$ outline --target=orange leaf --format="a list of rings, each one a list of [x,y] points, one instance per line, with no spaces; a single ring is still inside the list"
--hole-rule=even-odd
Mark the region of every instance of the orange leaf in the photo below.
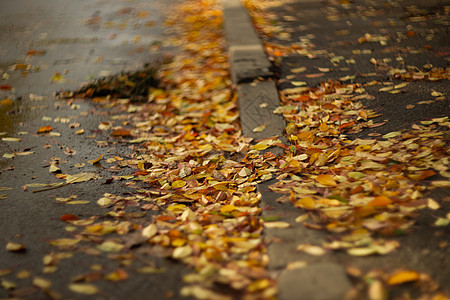
[[[392,203],[391,199],[385,196],[377,196],[367,204],[368,206],[377,207],[383,207],[388,205]]]
[[[113,272],[106,275],[105,278],[105,279],[113,281],[121,281],[126,280],[129,276],[127,272],[123,269],[117,269],[117,270]]]
[[[325,174],[321,174],[316,177],[316,181],[317,181],[321,184],[325,185],[326,186],[336,186],[337,184],[334,178],[330,175]]]
[[[354,125],[355,123],[353,120],[352,122],[341,124],[338,129],[340,130],[347,127]]]
[[[102,154],[96,159],[87,161],[90,162],[88,163],[95,165],[93,164],[99,163],[103,156]]]
[[[155,219],[158,221],[171,221],[175,219],[173,216],[167,215],[162,215],[158,217]]]
[[[415,271],[408,270],[404,271],[399,271],[390,276],[390,277],[387,282],[390,285],[395,285],[404,283],[418,280],[419,278],[419,274]]]
[[[111,136],[122,137],[127,137],[131,136],[131,134],[129,130],[122,128],[118,128],[120,129],[115,129],[111,134]]]
[[[409,37],[417,36],[416,35],[416,33],[412,30],[409,31],[405,34]]]
[[[69,214],[65,214],[59,218],[62,220],[68,222],[68,221],[72,221],[79,220],[79,217],[75,216],[77,215]]]
[[[426,170],[422,172],[419,176],[419,180],[423,180],[434,175],[436,175],[436,173],[432,170]]]
[[[0,90],[7,91],[11,91],[12,89],[12,87],[10,85],[6,84],[2,85],[0,85]]]
[[[50,126],[43,126],[39,128],[37,132],[38,134],[42,133],[46,133],[52,131],[52,127]]]

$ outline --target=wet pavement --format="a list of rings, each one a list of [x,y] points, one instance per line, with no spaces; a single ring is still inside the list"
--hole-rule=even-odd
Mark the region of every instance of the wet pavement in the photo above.
[[[110,172],[108,163],[93,165],[88,162],[102,155],[107,159],[116,156],[126,157],[132,151],[117,138],[111,137],[99,124],[104,120],[107,127],[114,125],[109,115],[117,112],[88,101],[56,99],[55,95],[57,91],[77,89],[92,79],[142,68],[144,64],[162,58],[160,44],[164,37],[163,16],[168,2],[152,1],[34,1],[21,0],[0,2],[0,130],[2,141],[0,145],[0,185],[1,189],[0,218],[2,252],[0,256],[0,298],[43,299],[55,298],[74,299],[87,299],[91,296],[73,292],[68,286],[74,282],[88,283],[102,272],[112,272],[126,265],[123,257],[113,258],[83,250],[70,260],[47,255],[64,253],[49,244],[49,240],[68,237],[67,224],[59,218],[67,214],[75,214],[82,218],[105,213],[95,202],[107,192],[125,195],[133,190],[111,177],[128,174],[120,170]],[[104,281],[99,287],[102,292],[91,297],[97,299],[135,299],[177,297],[177,288],[185,269],[178,264],[155,257],[149,261],[142,257],[140,267],[150,266],[157,270],[165,270],[159,275],[133,272],[133,279],[125,285],[118,285],[113,281]],[[64,173],[74,174],[95,172],[103,178],[43,192],[32,193],[58,181],[49,168],[54,164]],[[25,245],[24,254],[4,251],[5,245],[9,242]],[[52,283],[51,291],[36,283],[38,277]],[[38,130],[46,125],[51,127],[51,133],[38,134]],[[49,261],[42,261],[46,254]]]

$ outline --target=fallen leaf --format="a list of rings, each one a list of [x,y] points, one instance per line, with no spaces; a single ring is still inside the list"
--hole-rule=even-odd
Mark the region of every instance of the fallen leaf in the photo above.
[[[398,271],[396,272],[388,278],[387,283],[390,285],[395,285],[402,284],[408,282],[415,281],[419,280],[420,276],[419,275],[416,271],[409,270],[405,270],[403,271]]]
[[[50,241],[50,244],[54,246],[63,247],[70,247],[74,246],[80,242],[80,239],[75,239],[61,238],[63,239],[58,239]]]
[[[337,184],[337,183],[333,177],[334,176],[323,174],[319,175],[314,179],[318,182],[326,186],[336,186]]]
[[[20,142],[21,140],[20,138],[6,137],[2,138],[2,141],[9,142]]]
[[[105,278],[106,279],[108,280],[117,282],[118,281],[123,281],[127,279],[128,279],[129,276],[127,272],[123,269],[117,269],[117,270],[106,275]]]
[[[98,200],[97,199],[97,204],[101,206],[107,206],[111,205],[111,204],[113,200],[111,198],[107,197],[103,197]]]
[[[177,180],[173,182],[172,183],[172,188],[176,189],[179,188],[183,187],[187,184],[186,181],[182,180]]]
[[[57,163],[51,163],[49,168],[49,172],[52,173],[62,172],[61,171],[61,169],[55,164]]]
[[[93,160],[89,160],[88,163],[93,164],[93,165],[99,163],[102,158],[103,158],[103,154],[102,153],[99,157]]]
[[[22,244],[15,243],[9,242],[8,242],[6,246],[6,250],[12,252],[21,252],[26,250],[26,247]]]
[[[191,255],[193,251],[192,247],[188,245],[184,246],[175,248],[172,254],[172,257],[175,259],[182,259],[187,257]]]
[[[139,273],[146,274],[160,274],[166,272],[166,269],[164,268],[159,268],[151,266],[145,266],[147,267],[142,267],[135,270]]]
[[[264,123],[263,125],[261,125],[257,127],[252,130],[254,132],[261,132],[265,130],[266,126]]]
[[[113,241],[104,241],[102,244],[97,246],[97,250],[98,249],[104,252],[118,252],[122,250],[125,246],[122,244],[117,243]]]
[[[129,130],[122,128],[118,128],[120,129],[115,129],[111,134],[111,136],[118,137],[129,137],[131,136],[131,132]]]
[[[52,126],[48,126],[50,125],[46,126],[43,126],[38,129],[37,134],[47,133],[52,131],[53,130]]]
[[[98,293],[99,292],[98,288],[94,285],[90,284],[74,283],[69,285],[69,289],[77,293],[87,295],[93,295]]]
[[[79,220],[79,217],[75,215],[71,214],[65,214],[61,216],[60,219],[66,222],[68,222],[72,221]]]
[[[302,251],[308,254],[315,256],[321,256],[325,255],[327,251],[323,248],[319,246],[308,244],[302,244],[297,247],[297,251]]]
[[[45,291],[49,290],[52,285],[52,282],[49,280],[45,279],[41,277],[35,277],[32,282],[33,285],[40,288],[41,289]]]
[[[286,222],[276,221],[274,222],[264,222],[264,227],[269,228],[276,228],[280,229],[292,227],[291,226],[289,223]]]
[[[367,204],[368,206],[377,207],[384,207],[391,204],[392,203],[391,199],[385,196],[378,196],[373,199]]]
[[[74,174],[72,175],[68,174],[66,178],[66,183],[70,184],[75,183],[85,182],[91,180],[93,180],[101,178],[101,176],[95,173],[91,172],[83,172],[81,173]]]
[[[158,229],[156,225],[154,224],[150,224],[142,230],[142,235],[147,238],[149,239],[156,235],[158,231]]]
[[[298,67],[300,68],[296,68],[290,69],[290,72],[295,73],[302,73],[306,71],[308,69],[305,67]]]

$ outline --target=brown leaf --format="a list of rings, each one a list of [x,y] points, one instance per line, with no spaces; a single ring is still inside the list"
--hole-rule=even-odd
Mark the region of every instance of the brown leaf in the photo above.
[[[120,129],[115,129],[111,134],[111,136],[118,137],[129,137],[131,136],[131,132],[129,130],[122,128],[118,128]]]

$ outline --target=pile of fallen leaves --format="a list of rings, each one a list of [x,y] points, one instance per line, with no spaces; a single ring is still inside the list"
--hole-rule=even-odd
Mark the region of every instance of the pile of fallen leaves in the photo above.
[[[340,250],[354,256],[382,255],[390,253],[401,246],[398,240],[391,237],[411,232],[421,209],[428,209],[437,212],[442,206],[439,200],[432,199],[429,195],[432,190],[450,188],[448,164],[448,131],[450,124],[448,117],[433,118],[413,125],[410,130],[396,131],[382,135],[377,133],[369,134],[373,139],[355,139],[354,135],[364,129],[382,126],[386,122],[374,123],[371,119],[379,115],[365,108],[361,100],[371,98],[362,84],[355,83],[347,84],[345,79],[324,81],[317,87],[309,87],[306,82],[289,81],[295,87],[282,89],[280,93],[282,105],[275,112],[283,115],[287,122],[286,132],[290,142],[283,157],[277,158],[277,167],[280,171],[277,183],[270,187],[274,191],[286,194],[278,200],[299,208],[298,222],[311,229],[324,230],[330,233],[329,240],[313,245],[309,244],[299,245],[298,250],[313,255],[322,255],[331,250]],[[255,1],[246,1],[259,32],[266,37],[265,44],[267,52],[276,63],[278,57],[285,57],[294,53],[313,58],[322,54],[307,42],[303,46],[289,47],[270,38],[276,35],[279,40],[283,40],[283,34],[289,35],[285,28],[277,24],[276,19],[266,8],[280,6],[285,1],[269,1],[262,3]],[[391,277],[379,278],[368,289],[368,298],[378,297],[386,293],[386,285],[391,286],[407,282],[419,282],[424,296],[446,297],[436,292],[437,287],[427,275],[409,270],[398,272]],[[447,80],[448,69],[430,66],[427,71],[411,67],[408,71],[386,67],[389,76],[407,81],[419,80],[426,81]],[[450,213],[441,213],[434,218],[434,227],[448,226],[450,222]],[[306,68],[299,66],[292,73],[304,72]],[[370,62],[377,67],[381,64],[373,58]],[[445,248],[448,243],[442,242],[441,247]],[[404,82],[399,87],[409,84]]]
[[[79,219],[67,214],[63,220],[72,224],[76,233],[73,239],[58,239],[51,242],[56,247],[73,247],[96,238],[100,243],[94,252],[121,253],[133,247],[152,246],[154,250],[163,248],[167,256],[184,262],[192,267],[193,273],[185,276],[184,280],[187,284],[180,293],[186,296],[190,295],[201,299],[270,298],[276,294],[275,283],[266,269],[268,259],[262,236],[263,223],[258,216],[261,210],[258,206],[260,196],[256,191],[257,182],[272,178],[273,166],[276,162],[273,155],[262,156],[259,151],[267,148],[280,140],[270,140],[250,145],[250,139],[244,138],[241,133],[236,98],[231,88],[222,27],[222,12],[214,1],[185,1],[172,9],[167,23],[174,31],[174,36],[165,42],[165,46],[174,46],[180,49],[172,61],[162,65],[158,70],[159,88],[148,89],[147,101],[131,105],[130,101],[123,100],[115,103],[116,110],[120,112],[116,117],[134,129],[115,128],[110,134],[115,137],[126,137],[136,152],[132,159],[120,159],[116,161],[119,167],[134,169],[133,174],[120,178],[130,180],[126,185],[137,188],[135,195],[128,197],[106,194],[96,203],[107,210],[106,216],[118,221],[101,221],[96,218]],[[109,96],[110,90],[120,88],[102,80],[93,86],[87,88],[77,96],[95,96],[97,91]],[[146,214],[136,211],[136,207],[140,207],[142,211],[159,210],[161,214],[153,218],[152,222],[131,221]],[[99,290],[92,283],[74,287],[92,289],[92,295]],[[113,274],[119,281],[127,276],[123,269],[120,274]],[[62,201],[73,201],[76,199],[58,199]],[[128,82],[129,76],[119,83]],[[136,232],[140,237],[128,235]],[[118,240],[117,235],[124,237]]]
[[[390,132],[379,139],[349,139],[347,135],[381,125],[371,122],[376,113],[364,108],[359,100],[369,96],[361,85],[330,81],[317,87],[301,86],[281,91],[282,105],[273,112],[282,114],[287,121],[286,134],[289,142],[286,146],[277,137],[256,141],[243,137],[240,128],[236,97],[231,87],[222,28],[222,12],[213,0],[192,0],[173,7],[167,23],[176,34],[164,43],[181,49],[172,61],[162,65],[156,74],[154,69],[141,73],[124,75],[115,81],[102,80],[80,92],[78,96],[108,96],[124,89],[125,93],[116,97],[132,98],[133,88],[139,88],[147,101],[131,105],[130,101],[121,101],[115,104],[120,114],[114,117],[133,129],[114,129],[112,136],[125,137],[134,150],[132,159],[110,158],[121,168],[132,168],[131,174],[120,178],[129,180],[126,185],[136,188],[136,193],[128,197],[106,194],[96,202],[111,220],[105,221],[97,217],[81,219],[68,213],[61,218],[70,224],[66,229],[73,233],[73,238],[52,240],[51,245],[62,249],[75,248],[84,243],[96,242],[98,247],[84,251],[89,254],[108,253],[117,254],[124,267],[133,259],[133,247],[149,247],[192,267],[193,272],[185,277],[181,294],[202,299],[270,299],[276,295],[276,284],[267,270],[268,258],[262,233],[264,221],[259,217],[261,210],[258,206],[261,195],[255,191],[258,183],[275,178],[279,180],[270,188],[284,195],[279,199],[297,207],[300,215],[297,220],[309,228],[326,230],[333,234],[333,240],[317,245],[301,245],[298,250],[313,253],[339,249],[358,256],[389,253],[398,248],[400,243],[388,237],[409,231],[419,210],[423,208],[438,209],[441,204],[425,195],[431,188],[449,187],[448,150],[444,133],[437,128],[449,128],[448,117],[433,119],[416,125],[409,131]],[[55,268],[61,260],[70,258],[73,253],[59,252],[47,255],[44,259],[45,269]],[[83,294],[98,294],[95,284],[73,283],[70,289]],[[409,272],[390,280],[395,283],[419,280],[419,274]],[[109,280],[120,281],[129,277],[124,268],[107,275]],[[94,179],[94,175],[81,173],[73,178],[66,178],[66,184]],[[150,220],[141,220],[148,209],[162,212]],[[447,226],[450,220],[449,215],[436,220],[435,226]],[[270,151],[270,147],[281,147],[286,151],[279,158]],[[441,179],[424,185],[423,180],[439,174]],[[77,201],[72,197],[56,199],[63,202]],[[136,78],[143,78],[143,88],[135,84]],[[163,89],[153,87],[158,77]],[[19,251],[21,246],[11,244],[11,251]],[[145,271],[157,273],[162,270],[151,268]],[[37,282],[45,289],[47,282]]]
[[[166,61],[149,63],[145,64],[143,68],[136,71],[123,72],[123,73],[117,75],[113,75],[94,80],[75,91],[65,91],[58,93],[58,96],[62,98],[71,98],[75,97],[80,98],[100,98],[108,96],[109,98],[116,99],[121,99],[125,98],[134,101],[143,101],[147,100],[151,89],[159,88],[160,80],[158,77],[158,71],[161,65]]]

